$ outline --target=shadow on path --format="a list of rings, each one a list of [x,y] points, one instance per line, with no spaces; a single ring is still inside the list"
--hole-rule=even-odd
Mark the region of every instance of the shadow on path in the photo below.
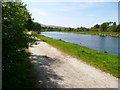
[[[37,79],[37,85],[36,86],[38,89],[41,84],[44,86],[46,87],[44,88],[60,88],[60,87],[57,82],[59,80],[63,80],[62,77],[57,75],[51,68],[51,66],[55,64],[55,63],[59,61],[56,59],[51,58],[47,56],[35,55],[32,53],[31,54],[31,62],[33,65],[33,73],[36,79]]]

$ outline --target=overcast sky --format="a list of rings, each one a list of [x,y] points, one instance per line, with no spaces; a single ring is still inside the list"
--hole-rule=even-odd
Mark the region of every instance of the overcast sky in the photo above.
[[[53,0],[50,3],[50,0],[49,1],[49,2],[46,0],[44,0],[44,2],[40,0],[39,1],[35,0],[32,0],[32,2],[25,1],[25,4],[27,4],[27,8],[32,15],[32,18],[34,18],[34,21],[38,22],[42,24],[51,25],[61,26],[70,27],[74,27],[74,28],[83,26],[86,27],[90,27],[95,25],[96,24],[100,24],[104,22],[112,21],[114,22],[118,22],[118,5],[117,0],[113,0],[117,2],[102,2],[105,0],[100,0],[100,2],[93,2],[93,0],[90,1],[92,2],[79,2],[75,0],[70,0],[59,2],[59,0],[57,2]]]

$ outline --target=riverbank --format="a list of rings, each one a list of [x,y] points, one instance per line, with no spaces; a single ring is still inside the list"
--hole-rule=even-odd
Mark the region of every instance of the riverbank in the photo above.
[[[83,59],[77,59],[63,52],[41,40],[38,40],[37,42],[29,47],[29,49],[31,53],[31,61],[33,65],[35,74],[38,80],[38,88],[40,84],[43,84],[46,88],[50,89],[49,88],[53,89],[51,88],[118,88],[118,78],[116,78],[109,74],[101,71],[102,70],[97,69],[86,63],[81,60]],[[54,43],[56,43],[55,41]]]
[[[95,35],[104,36],[109,36],[116,37],[120,37],[120,33],[118,32],[76,32],[74,33],[87,34]]]
[[[116,77],[120,78],[118,74],[118,56],[116,55],[110,54],[106,52],[102,52],[88,48],[87,47],[81,46],[67,42],[61,40],[57,40],[47,37],[40,35],[37,37],[44,41],[53,46],[66,53],[70,55],[79,59],[81,59],[87,63],[96,67],[97,68],[101,69],[101,70],[111,74]]]

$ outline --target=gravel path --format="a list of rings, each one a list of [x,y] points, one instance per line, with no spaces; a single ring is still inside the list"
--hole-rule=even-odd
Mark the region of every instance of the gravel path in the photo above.
[[[114,77],[107,73],[102,72],[102,71],[95,68],[89,65],[84,62],[73,57],[64,53],[49,45],[45,42],[39,41],[39,44],[35,45],[31,45],[29,48],[29,49],[31,53],[31,62],[33,63],[34,69],[34,73],[36,76],[38,80],[38,88],[40,83],[44,84],[47,88],[83,88],[118,88],[118,79]]]

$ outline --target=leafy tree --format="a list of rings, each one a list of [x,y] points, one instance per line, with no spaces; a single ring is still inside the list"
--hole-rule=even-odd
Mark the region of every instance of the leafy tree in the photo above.
[[[28,30],[28,31],[33,30],[34,30],[33,26],[34,28],[34,23],[30,17],[29,15],[28,18],[28,19],[25,24],[25,28],[29,29]]]
[[[32,23],[33,22],[29,20],[33,20],[31,18],[31,16],[26,8],[26,4],[25,6],[22,2],[3,2],[2,5],[2,31],[3,29],[2,34],[2,63],[3,79],[3,87],[5,87],[12,84],[12,83],[9,82],[12,75],[13,77],[16,71],[16,63],[20,63],[21,61],[26,59],[26,58],[27,52],[26,54],[24,48],[28,48],[28,44],[31,39],[27,33],[27,29],[28,30],[32,29],[27,26],[28,25]]]
[[[36,22],[34,22],[33,29],[34,32],[35,30],[38,34],[41,30],[41,24],[40,24]]]
[[[120,32],[120,23],[117,27],[116,31],[119,32]]]
[[[106,31],[109,26],[111,22],[105,22],[103,23],[102,23],[100,27],[101,31]]]
[[[96,24],[95,26],[94,24],[94,28],[100,28],[100,25]]]
[[[114,25],[109,26],[109,29],[108,27],[107,31],[111,31],[116,32],[117,30],[117,26],[115,21],[113,24]]]

